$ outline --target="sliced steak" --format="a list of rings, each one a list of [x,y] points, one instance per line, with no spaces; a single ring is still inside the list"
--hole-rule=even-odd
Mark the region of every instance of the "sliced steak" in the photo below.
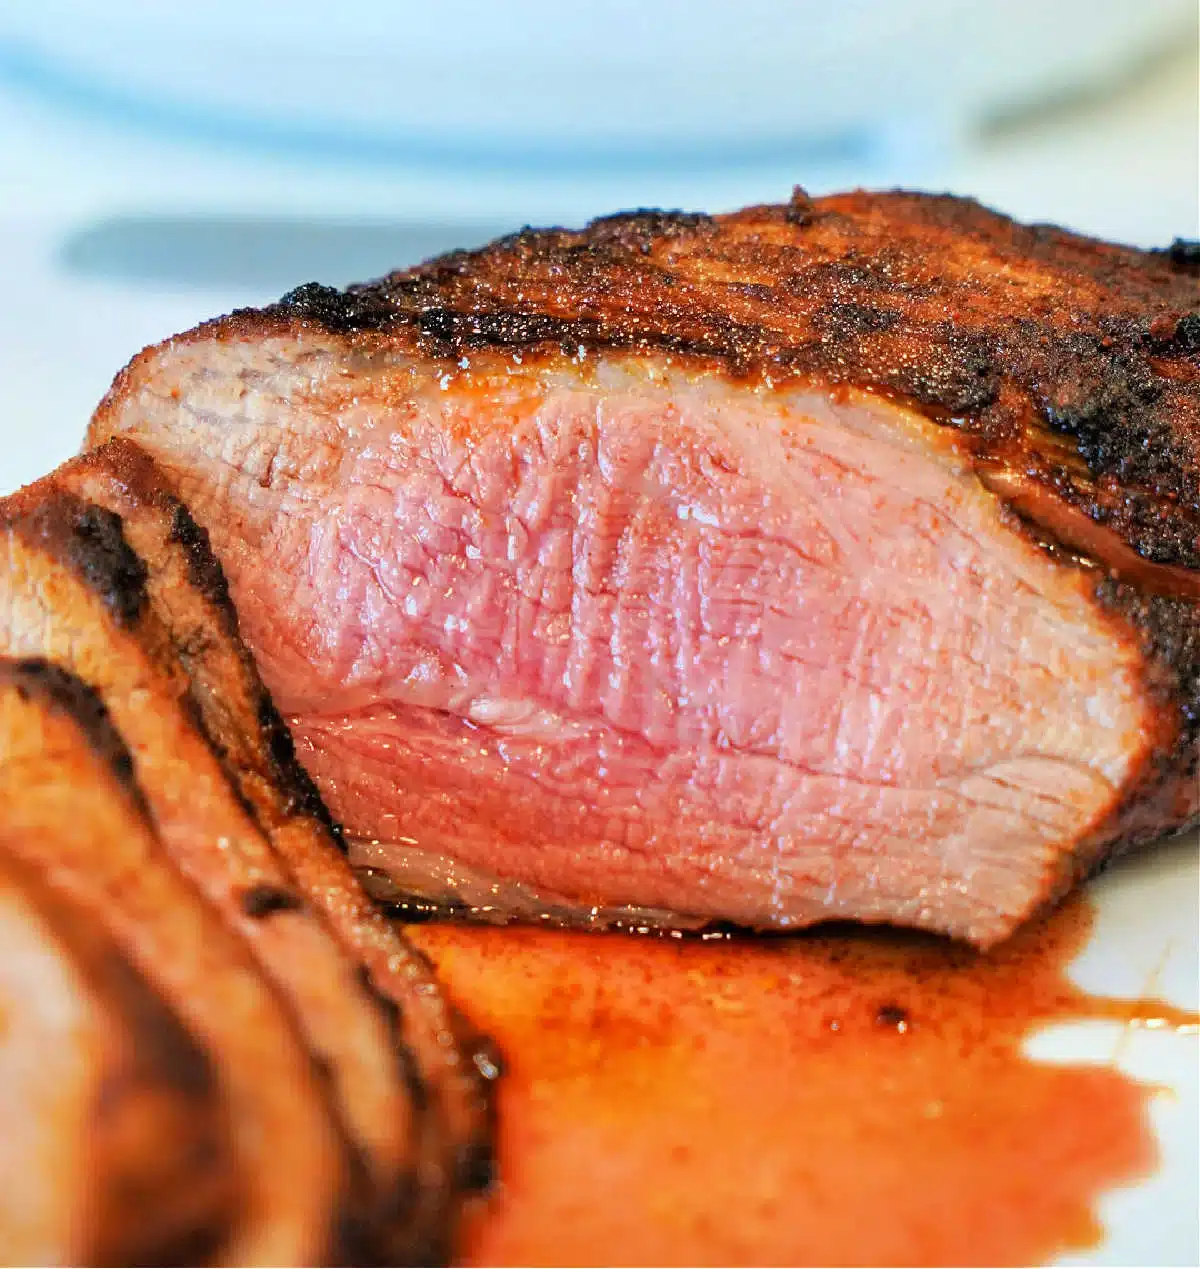
[[[450,1225],[445,1208],[489,1176],[491,1151],[491,1084],[499,1065],[488,1044],[448,1001],[428,960],[368,898],[353,874],[336,831],[309,777],[295,759],[290,738],[241,639],[221,567],[212,554],[206,537],[146,454],[126,439],[117,439],[59,468],[47,481],[121,517],[123,536],[147,567],[146,596],[151,613],[161,622],[187,675],[198,720],[240,792],[309,903],[321,912],[351,957],[365,966],[374,988],[397,1009],[396,1024],[427,1096],[419,1139],[414,1133],[411,1175],[440,1175],[454,1182],[423,1186],[424,1224],[431,1247],[442,1246]]]
[[[98,691],[134,755],[136,770],[165,846],[178,865],[248,943],[255,957],[298,1021],[366,1174],[361,1180],[363,1205],[357,1216],[365,1232],[383,1226],[393,1234],[378,1252],[386,1261],[426,1257],[428,1248],[409,1244],[417,1178],[412,1153],[417,1092],[387,1004],[363,980],[360,970],[306,901],[243,804],[195,720],[186,677],[175,657],[169,635],[156,619],[145,597],[146,568],[124,541],[118,517],[50,487],[32,487],[0,507],[0,532],[7,541],[7,571],[0,583],[8,619],[0,633],[0,647],[12,655],[41,655],[71,668]]]
[[[798,192],[790,204],[716,217],[644,212],[597,221],[583,231],[530,231],[344,292],[306,285],[267,310],[238,312],[142,353],[119,377],[91,423],[92,443],[126,432],[158,460],[211,537],[266,684],[296,732],[298,752],[364,863],[444,897],[466,878],[476,908],[651,914],[786,928],[828,918],[900,922],[991,944],[1115,850],[1194,821],[1200,702],[1200,287],[1191,250],[1150,254],[1010,221],[964,200],[856,193],[812,201]]]
[[[237,1188],[224,1105],[210,1061],[173,1012],[104,930],[6,846],[7,826],[0,825],[0,1117],[5,1129],[0,1156],[0,1247],[6,1264],[192,1264],[222,1244],[232,1223]]]
[[[132,774],[133,764],[98,698],[78,680],[41,661],[17,665],[0,662],[0,801],[4,805],[3,852],[26,862],[115,943],[203,1046],[209,1062],[197,1061],[191,1047],[180,1044],[174,1056],[180,1080],[198,1085],[214,1072],[231,1134],[236,1203],[228,1236],[209,1249],[196,1245],[183,1251],[184,1262],[196,1263],[210,1250],[222,1264],[305,1264],[347,1255],[342,1227],[348,1180],[346,1160],[324,1086],[288,1014],[264,982],[247,949],[172,864],[156,836]],[[186,1180],[180,1142],[167,1136],[155,1142],[164,1182]],[[39,567],[45,594],[69,603],[56,577],[36,560],[24,560],[10,536],[3,575],[27,565]],[[44,1096],[4,1119],[6,1142],[38,1128]],[[162,1215],[149,1207],[139,1217],[153,1230]],[[66,1055],[46,1052],[46,1063],[61,1063]],[[141,1061],[151,1061],[154,1046],[142,1049]],[[86,624],[91,616],[76,605],[76,616]],[[82,921],[73,929],[86,939]]]

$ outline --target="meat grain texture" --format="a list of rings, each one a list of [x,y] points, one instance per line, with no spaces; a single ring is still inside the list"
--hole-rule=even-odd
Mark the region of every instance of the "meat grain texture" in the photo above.
[[[343,292],[309,284],[268,309],[239,311],[144,352],[121,374],[91,423],[91,443],[124,433],[153,455],[210,535],[261,671],[358,863],[391,877],[396,892],[462,903],[487,916],[550,912],[565,919],[793,927],[829,918],[897,922],[991,945],[1117,850],[1196,821],[1200,690],[1200,257],[1194,244],[1151,254],[1011,221],[966,200],[899,193],[808,198],[798,190],[789,203],[716,217],[644,211],[595,221],[583,231],[529,231]]]

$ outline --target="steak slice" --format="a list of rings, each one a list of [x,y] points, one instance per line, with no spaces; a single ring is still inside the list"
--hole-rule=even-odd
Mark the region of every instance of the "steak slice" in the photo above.
[[[968,201],[907,194],[851,194],[811,201],[799,191],[789,204],[715,217],[648,212],[601,219],[582,231],[530,231],[341,293],[310,284],[263,311],[242,310],[143,352],[119,377],[91,423],[91,443],[124,432],[152,453],[213,539],[251,651],[356,859],[439,898],[462,893],[475,908],[789,927],[829,918],[900,922],[990,945],[1113,852],[1196,820],[1200,693],[1200,284],[1191,247],[1150,254],[1010,221]]]
[[[454,1184],[426,1185],[421,1193],[428,1207],[424,1221],[432,1247],[443,1243],[450,1224],[444,1207],[485,1182],[490,1173],[492,1123],[490,1079],[499,1069],[488,1043],[447,1000],[430,963],[379,910],[358,883],[319,795],[294,755],[291,740],[242,641],[222,570],[209,548],[208,539],[144,452],[120,437],[59,468],[46,482],[121,517],[123,535],[148,570],[145,584],[148,607],[167,632],[187,678],[199,721],[238,789],[308,901],[320,911],[351,957],[365,966],[374,988],[398,1010],[396,1024],[428,1098],[412,1173],[453,1178]]]
[[[208,1063],[198,1061],[189,1045],[179,1044],[173,1058],[181,1084],[202,1093],[202,1081],[214,1072],[231,1141],[236,1199],[228,1236],[211,1247],[180,1248],[185,1264],[212,1250],[219,1262],[233,1264],[303,1264],[345,1254],[341,1227],[347,1181],[346,1162],[324,1088],[289,1016],[263,981],[244,944],[183,878],[160,845],[132,774],[133,763],[97,696],[78,680],[45,662],[0,663],[0,800],[4,805],[3,849],[37,871],[85,917],[71,929],[87,939],[86,921],[105,932],[207,1052]],[[164,1184],[187,1182],[185,1143],[166,1136],[154,1141]],[[39,569],[46,594],[67,602],[58,579],[37,560],[25,560],[9,535],[5,577],[28,564]],[[5,1142],[38,1128],[38,1100],[5,1119]],[[153,1230],[164,1214],[148,1206],[138,1217]],[[188,1196],[164,1197],[166,1213]],[[61,1062],[63,1054],[40,1054],[46,1063]],[[153,1060],[154,1044],[141,1051],[142,1062]],[[91,615],[75,606],[85,626]]]
[[[21,655],[41,654],[69,665],[98,690],[134,754],[138,774],[166,847],[185,873],[247,941],[262,968],[295,1015],[326,1079],[364,1175],[360,1225],[385,1240],[373,1253],[388,1262],[428,1259],[430,1231],[414,1229],[416,1191],[425,1184],[443,1190],[449,1179],[419,1176],[414,1144],[419,1127],[412,1064],[394,1025],[394,1008],[366,982],[361,971],[299,891],[285,865],[272,850],[208,743],[168,631],[158,620],[146,599],[147,569],[121,535],[119,518],[46,484],[29,487],[7,503],[0,516],[22,565],[0,584],[11,591],[9,622],[0,639]],[[73,601],[45,595],[47,574]]]
[[[209,1060],[171,1010],[105,931],[7,847],[8,827],[0,825],[0,1117],[5,1128],[0,1156],[0,1244],[6,1264],[192,1264],[221,1243],[232,1221],[236,1191],[225,1111]]]

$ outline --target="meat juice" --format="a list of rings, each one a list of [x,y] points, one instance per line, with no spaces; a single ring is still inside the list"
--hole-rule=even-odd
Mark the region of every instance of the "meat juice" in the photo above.
[[[787,938],[642,938],[519,928],[498,931],[443,923],[414,931],[457,997],[496,1039],[508,1065],[500,1096],[499,1185],[472,1216],[459,1254],[468,1264],[1023,1264],[1095,1245],[1103,1235],[1095,1210],[1100,1194],[1145,1175],[1157,1161],[1147,1108],[1156,1091],[1109,1066],[1044,1064],[1025,1055],[1024,1041],[1044,1025],[1088,1019],[1194,1027],[1197,1019],[1163,1003],[1089,996],[1070,981],[1065,969],[1087,940],[1093,911],[1079,896],[986,955],[931,937],[880,930],[836,929]]]

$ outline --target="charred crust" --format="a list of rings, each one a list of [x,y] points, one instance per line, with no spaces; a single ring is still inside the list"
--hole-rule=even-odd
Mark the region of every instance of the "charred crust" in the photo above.
[[[452,1184],[441,1192],[423,1191],[416,1174],[399,1177],[393,1192],[382,1196],[383,1201],[374,1223],[386,1232],[389,1227],[404,1226],[412,1240],[414,1223],[416,1244],[405,1248],[405,1263],[417,1265],[448,1263],[451,1243],[451,1214],[456,1193]],[[361,991],[373,1004],[388,1030],[399,1076],[408,1094],[415,1120],[421,1125],[419,1136],[428,1140],[430,1135],[439,1136],[438,1112],[430,1086],[412,1049],[404,1040],[402,1007],[395,999],[378,990],[367,966],[358,966],[356,974]],[[395,1263],[395,1251],[383,1258],[385,1262]]]
[[[129,1262],[149,1265],[198,1265],[214,1263],[218,1260],[222,1245],[227,1238],[232,1221],[231,1216],[226,1219],[174,1234],[166,1239],[158,1240],[135,1260]]]
[[[489,1134],[467,1144],[462,1148],[456,1168],[456,1185],[469,1194],[483,1194],[490,1190],[497,1181],[497,1163],[493,1144]]]
[[[1200,352],[1200,313],[1191,313],[1180,317],[1176,323],[1172,343],[1175,349],[1184,354]]]
[[[334,1224],[331,1250],[327,1258],[327,1264],[337,1266],[357,1266],[387,1263],[380,1248],[381,1233],[374,1216],[368,1209],[363,1200],[356,1196],[343,1204]]]
[[[1142,680],[1160,735],[1139,778],[1131,782],[1119,806],[1090,849],[1081,851],[1067,883],[1098,869],[1117,853],[1163,836],[1165,828],[1181,832],[1200,821],[1200,681],[1200,615],[1194,601],[1166,595],[1152,595],[1110,577],[1099,581],[1094,594],[1102,608],[1119,618],[1143,656]]]
[[[1165,257],[1172,268],[1183,273],[1200,274],[1200,240],[1176,238],[1169,247],[1155,250],[1151,254]]]
[[[353,288],[343,291],[315,282],[310,282],[288,292],[279,302],[279,308],[303,321],[314,323],[332,331],[347,333],[355,331],[377,329],[387,324],[393,315],[389,305],[372,290]]]
[[[412,1245],[405,1248],[405,1263],[417,1265],[449,1263],[452,1238],[452,1215],[459,1193],[453,1175],[449,1176],[447,1186],[435,1191],[421,1186],[418,1173],[401,1176],[391,1194],[385,1194],[377,1222],[384,1230],[402,1224]],[[418,1128],[418,1138],[426,1149],[432,1141],[440,1149],[442,1126],[434,1092],[411,1046],[404,1040],[404,1019],[401,1003],[378,989],[368,968],[360,965],[356,973],[361,990],[376,1008],[388,1031],[399,1077],[408,1094]],[[389,1263],[395,1262],[395,1253],[383,1258]]]
[[[168,486],[154,460],[143,450],[125,437],[116,437],[82,456],[52,476],[51,480],[69,482],[73,472],[99,472],[104,478],[109,490],[115,492],[116,504],[131,516],[141,513],[163,519],[167,524],[167,542],[183,550],[189,581],[219,615],[227,629],[236,632],[237,622],[224,572],[211,550],[207,531],[196,522],[185,505]],[[110,496],[102,498],[113,515]]]
[[[328,1249],[321,1262],[329,1265],[354,1266],[392,1263],[398,1258],[391,1244],[394,1231],[381,1225],[377,1197],[364,1151],[351,1137],[347,1126],[339,1121],[338,1130],[347,1167],[341,1194],[327,1233]],[[312,1065],[318,1080],[332,1097],[332,1072],[327,1060],[312,1054]]]
[[[359,965],[356,974],[362,991],[373,1003],[387,1027],[402,1078],[417,1114],[427,1114],[431,1104],[430,1090],[414,1054],[403,1038],[403,1018],[400,1004],[391,997],[379,991],[367,967]]]
[[[168,495],[164,500],[170,516],[169,542],[182,548],[186,556],[188,580],[220,616],[227,632],[237,632],[237,620],[224,571],[211,550],[208,532],[197,523],[186,506],[174,496]]]
[[[875,1018],[876,1025],[882,1028],[895,1030],[899,1032],[907,1031],[910,1027],[910,1016],[908,1010],[896,1003],[889,1002],[879,1005],[876,1011]]]
[[[497,1083],[505,1074],[506,1064],[503,1056],[492,1037],[475,1033],[468,1042],[461,1037],[467,1025],[464,1017],[456,1012],[453,1020],[460,1045],[469,1053],[473,1069],[479,1080],[482,1117],[474,1138],[461,1146],[456,1171],[457,1184],[468,1193],[484,1194],[496,1183],[498,1173],[495,1145],[497,1137],[497,1105],[495,1093]]]
[[[239,624],[224,571],[212,550],[208,531],[198,524],[185,505],[172,495],[165,495],[164,502],[171,516],[169,541],[185,551],[189,582],[206,602],[209,611],[219,623],[225,636],[235,642],[251,693],[256,701],[256,718],[260,753],[269,766],[273,782],[285,798],[288,813],[307,815],[318,820],[340,845],[344,845],[341,834],[320,797],[315,784],[296,757],[292,736],[262,683],[249,652],[240,641]],[[203,721],[202,711],[196,709],[198,724],[215,748],[220,748]],[[204,639],[203,630],[193,637]]]
[[[246,889],[240,896],[240,905],[244,913],[252,919],[261,919],[281,912],[298,911],[304,908],[304,902],[299,895],[280,886],[264,883]]]
[[[377,1265],[392,1263],[397,1259],[394,1248],[389,1245],[392,1232],[381,1225],[378,1201],[364,1149],[352,1138],[347,1124],[338,1115],[335,1124],[345,1168],[342,1184],[325,1233],[326,1246],[317,1263],[336,1266]],[[308,1056],[310,1068],[326,1099],[336,1102],[334,1065],[323,1053],[310,1049]]]
[[[79,510],[72,526],[73,532],[68,541],[68,559],[102,598],[113,615],[125,626],[133,626],[146,607],[147,568],[125,541],[119,516],[89,504]]]
[[[42,658],[27,658],[18,660],[0,659],[0,681],[7,679],[24,700],[35,700],[67,716],[75,723],[95,754],[112,773],[143,815],[149,816],[148,806],[137,782],[133,757],[113,722],[106,705],[96,690],[72,673]]]
[[[789,224],[802,228],[810,224],[814,216],[814,209],[813,200],[802,186],[796,184],[793,188],[791,197],[784,210],[784,218]]]
[[[269,763],[275,786],[285,796],[287,813],[306,816],[317,821],[329,834],[340,849],[345,850],[345,842],[341,827],[333,819],[311,777],[296,757],[293,737],[251,664],[257,699],[257,721],[262,752]]]
[[[1107,577],[1097,587],[1097,598],[1104,607],[1121,615],[1139,637],[1148,662],[1151,681],[1166,708],[1178,710],[1181,722],[1182,742],[1179,752],[1189,763],[1189,770],[1195,769],[1200,748],[1200,615],[1194,601],[1162,595],[1152,595]]]
[[[970,200],[905,193],[854,193],[814,199],[798,189],[787,204],[717,216],[643,210],[598,219],[582,230],[526,229],[472,253],[461,251],[344,292],[309,284],[262,313],[243,312],[190,336],[247,337],[312,328],[448,363],[491,353],[501,365],[516,352],[526,364],[589,352],[672,360],[692,370],[778,387],[793,383],[860,389],[908,405],[967,435],[978,462],[1019,464],[1152,561],[1200,569],[1200,246],[1184,239],[1155,253],[1091,240],[1050,225],[1021,225]]]
[[[589,223],[585,232],[593,241],[599,243],[616,242],[627,248],[640,253],[647,253],[658,239],[668,239],[697,234],[708,234],[717,230],[717,220],[707,213],[647,208],[640,208],[595,218]]]
[[[252,658],[241,642],[238,619],[223,569],[211,548],[209,534],[175,495],[161,491],[157,501],[170,518],[168,542],[184,551],[189,584],[198,592],[225,639],[233,640],[256,706],[259,752],[268,765],[273,782],[286,799],[286,811],[316,818],[342,846],[343,840],[313,782],[296,757],[292,737],[260,679]],[[205,722],[204,713],[190,691],[187,699],[194,723],[228,767],[230,759],[227,749]],[[190,634],[193,644],[179,650],[184,654],[198,655],[215,643],[215,636],[199,627]],[[243,793],[240,781],[233,779],[230,783],[240,803],[257,820],[255,809]]]
[[[496,1105],[493,1089],[503,1070],[503,1060],[493,1041],[474,1030],[455,1006],[449,1005],[448,1026],[459,1052],[469,1055],[469,1072],[473,1075],[480,1114],[477,1127],[470,1139],[460,1144],[451,1163],[453,1193],[483,1193],[495,1180]],[[359,966],[357,976],[363,992],[374,1001],[391,1035],[399,1070],[416,1114],[428,1122],[439,1114],[434,1092],[412,1048],[403,1040],[403,1008],[394,998],[379,991],[367,967]],[[436,1231],[431,1236],[441,1249],[440,1261],[449,1253],[449,1226]],[[434,974],[432,962],[420,949],[411,948],[413,960],[428,974]],[[444,1213],[433,1223],[445,1226]]]
[[[52,550],[100,598],[114,618],[125,627],[133,627],[146,609],[147,568],[124,539],[120,516],[64,493],[54,492],[40,499],[16,521],[13,528]]]
[[[236,776],[233,759],[225,739],[211,728],[197,694],[197,687],[188,677],[186,687],[178,701],[179,707],[190,725],[204,742],[217,760],[225,777],[224,786],[230,796],[251,821],[258,823],[257,812],[243,784]],[[179,652],[178,645],[171,644],[174,651]]]
[[[420,334],[440,342],[457,351],[490,347],[518,349],[551,342],[564,347],[578,335],[578,325],[547,316],[526,314],[516,311],[502,311],[483,314],[464,314],[442,307],[433,307],[420,312],[415,321]]]

